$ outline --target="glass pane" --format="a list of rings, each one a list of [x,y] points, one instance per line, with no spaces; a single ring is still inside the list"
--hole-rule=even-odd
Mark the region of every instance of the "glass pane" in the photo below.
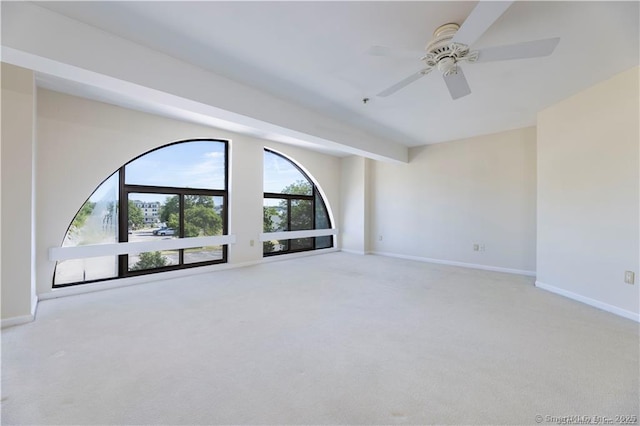
[[[144,201],[137,199],[132,199],[131,194],[130,193],[128,204],[128,221],[130,230],[138,230],[156,227],[160,222],[159,216],[161,203],[160,201],[152,201],[148,200]]]
[[[129,233],[128,242],[156,241],[160,239],[172,239],[179,238],[180,232],[179,209],[179,196],[171,194],[137,193],[129,193],[128,206]],[[157,268],[179,264],[179,250],[165,250],[150,252],[128,254],[128,270],[133,271]]]
[[[223,221],[222,217],[223,207],[223,197],[215,196],[185,195],[184,215],[185,237],[198,237],[222,235],[223,227]]]
[[[74,218],[62,244],[63,247],[69,247],[83,245],[114,243],[118,241],[118,213],[117,215],[118,200],[119,173],[116,172],[100,185],[83,205]]]
[[[208,262],[216,260],[223,260],[223,246],[219,246],[213,246],[193,248],[189,248],[184,250],[184,263],[186,264],[202,262]]]
[[[54,284],[57,285],[73,283],[117,277],[117,256],[105,256],[99,257],[80,259],[72,259],[58,262],[56,266],[55,273]]]
[[[308,230],[313,229],[313,219],[312,200],[291,200],[291,215],[290,219],[292,231],[299,230]]]
[[[281,156],[266,150],[264,152],[264,175],[263,179],[264,185],[264,192],[293,194],[300,195],[312,195],[312,184],[306,177],[293,163]]]
[[[324,202],[323,202],[322,198],[317,191],[315,194],[315,219],[316,223],[315,225],[315,229],[327,229],[331,228],[329,219]]]
[[[129,254],[128,259],[128,271],[134,271],[158,268],[179,264],[179,250],[165,250],[161,251],[147,252],[135,254]]]
[[[225,143],[213,141],[195,141],[175,144],[148,153],[126,165],[125,170],[125,179],[127,184],[214,189],[225,189]]]
[[[284,251],[288,251],[289,240],[272,240],[263,242],[263,253],[272,253]]]
[[[278,232],[287,230],[287,199],[279,199],[265,198],[263,205],[263,232],[267,233],[270,232]]]
[[[309,200],[291,200],[291,230],[308,230],[313,229],[313,217],[312,202]],[[313,238],[303,238],[299,239],[294,239],[290,240],[290,249],[293,250],[312,249],[314,240]]]
[[[286,199],[279,199],[265,198],[263,204],[263,232],[278,232],[287,230],[287,211],[288,211]],[[284,251],[288,250],[288,240],[273,240],[263,242],[263,253],[270,253]]]
[[[62,244],[63,247],[69,247],[98,244],[113,243],[118,242],[118,200],[119,174],[117,171],[100,185],[83,205],[74,218],[66,234]],[[56,266],[54,277],[54,285],[115,277],[117,273],[116,256],[109,256],[96,258],[76,259],[58,262]]]
[[[314,238],[304,238],[300,239],[291,239],[290,242],[290,246],[291,250],[298,250],[313,249]]]
[[[194,237],[215,236],[223,234],[223,197],[215,196],[205,196],[185,195],[185,237]],[[222,246],[209,246],[205,247],[188,248],[184,250],[184,264],[221,260],[223,257],[223,250]]]
[[[332,236],[324,236],[322,237],[317,237],[315,238],[316,242],[316,249],[328,248],[333,247],[333,241]]]
[[[180,234],[179,207],[179,196],[171,194],[135,193],[129,193],[128,198],[128,213],[129,231],[128,242],[151,241],[155,241],[160,237],[164,239],[171,238],[178,238]]]

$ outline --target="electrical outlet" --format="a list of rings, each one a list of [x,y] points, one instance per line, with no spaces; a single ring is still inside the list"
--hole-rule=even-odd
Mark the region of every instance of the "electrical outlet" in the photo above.
[[[383,236],[381,235],[379,235],[378,239],[379,241],[383,241]]]
[[[478,244],[473,244],[473,251],[480,251],[480,245]]]
[[[635,283],[635,273],[632,271],[625,271],[624,279],[625,283],[632,285]]]
[[[250,239],[250,246],[253,247],[255,243],[256,242],[252,239],[251,241]]]

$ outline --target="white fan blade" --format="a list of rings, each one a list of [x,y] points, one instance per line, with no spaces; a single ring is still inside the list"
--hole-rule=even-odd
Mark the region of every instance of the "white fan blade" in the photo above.
[[[379,56],[401,58],[420,59],[425,56],[426,52],[424,51],[413,50],[394,48],[382,46],[371,46],[367,51],[368,54],[374,56]]]
[[[398,91],[404,87],[424,76],[421,70],[415,73],[397,83],[377,94],[378,97],[386,97]]]
[[[451,96],[454,100],[459,98],[470,94],[471,92],[461,67],[457,64],[457,72],[443,77]]]
[[[499,46],[480,49],[477,61],[483,62],[530,58],[548,56],[553,52],[559,42],[559,38],[546,39],[519,43],[510,45]]]
[[[478,40],[481,36],[511,5],[514,1],[484,1],[480,0],[476,6],[457,32],[451,41],[456,43],[460,43],[469,46]]]

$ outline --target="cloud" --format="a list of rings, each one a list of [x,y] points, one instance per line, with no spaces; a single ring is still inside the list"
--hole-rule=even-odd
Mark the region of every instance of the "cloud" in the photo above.
[[[213,151],[211,152],[207,152],[203,154],[204,159],[205,158],[208,158],[215,159],[224,157],[224,153],[223,152],[219,152]]]

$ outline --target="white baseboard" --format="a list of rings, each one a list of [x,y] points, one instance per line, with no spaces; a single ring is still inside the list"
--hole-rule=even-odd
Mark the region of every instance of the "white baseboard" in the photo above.
[[[346,253],[361,255],[363,255],[367,254],[367,252],[359,250],[357,250],[345,249],[343,248],[339,250]]]
[[[37,295],[33,295],[32,297],[31,312],[30,310],[31,316],[33,316],[35,319],[39,299]]]
[[[332,246],[332,248],[320,249],[287,254],[281,255],[271,256],[265,257],[256,263],[267,263],[281,261],[298,258],[324,254],[326,253],[335,252],[340,250]]]
[[[582,295],[538,281],[536,281],[535,286],[542,289],[580,302],[600,309],[640,323],[640,314],[629,311]]]
[[[485,270],[497,272],[501,272],[520,275],[531,276],[536,277],[536,271],[523,270],[478,264],[476,264],[446,260],[399,254],[394,253],[373,251],[371,254],[417,261],[429,263],[443,264],[446,265],[463,267],[467,268]]]
[[[38,303],[38,296],[33,296],[31,304],[30,313],[31,314],[3,319],[2,318],[0,328],[4,329],[5,328],[23,324],[31,322],[35,320],[37,307]]]
[[[14,317],[13,317],[1,320],[1,327],[2,329],[31,322],[35,320],[35,316],[31,314],[22,316]]]

